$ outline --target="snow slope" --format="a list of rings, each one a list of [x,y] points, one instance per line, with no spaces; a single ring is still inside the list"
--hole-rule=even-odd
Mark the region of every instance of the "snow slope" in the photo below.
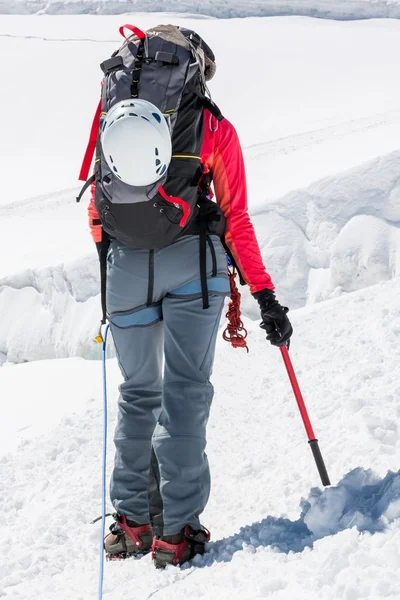
[[[210,420],[208,453],[213,473],[212,496],[203,521],[213,532],[208,554],[190,567],[156,572],[149,559],[106,564],[104,598],[109,600],[166,598],[270,598],[274,600],[398,599],[400,594],[400,492],[399,451],[400,281],[394,280],[292,313],[296,332],[291,354],[333,486],[322,492],[313,460],[278,350],[267,345],[257,324],[248,321],[250,354],[232,349],[220,338],[213,380],[217,391]],[[3,367],[0,378],[0,398],[11,400],[0,449],[0,522],[4,537],[0,550],[0,595],[7,600],[20,600],[32,597],[48,600],[89,600],[96,595],[99,524],[88,523],[100,514],[101,370],[99,362],[70,359]],[[108,363],[110,427],[114,427],[118,369],[114,359]],[[112,442],[110,432],[108,452],[111,468]],[[16,532],[23,531],[23,543]]]
[[[399,193],[400,85],[396,73],[400,44],[400,23],[389,20],[348,23],[296,18],[197,21],[170,16],[173,21],[198,29],[215,49],[220,69],[211,88],[215,99],[237,126],[243,144],[249,184],[249,203],[265,261],[276,283],[279,298],[292,308],[334,297],[399,275]],[[5,173],[0,200],[0,225],[3,244],[7,251],[0,263],[0,313],[9,315],[0,328],[0,363],[73,356],[99,357],[99,349],[92,341],[99,323],[98,267],[86,220],[87,197],[79,206],[75,203],[77,176],[98,94],[99,64],[118,45],[118,25],[131,17],[2,17],[0,24],[0,50],[14,59],[0,62],[0,75],[10,92],[0,97],[0,107],[7,116],[18,111],[18,118],[3,122],[1,154]],[[30,90],[40,89],[46,99],[46,112],[42,114],[43,96],[33,93],[28,104],[20,93],[20,73]],[[237,54],[237,40],[242,35],[252,36],[250,69],[248,55]],[[135,22],[144,28],[164,19],[165,15],[135,15]],[[257,319],[257,305],[244,291],[243,305],[245,314]],[[237,94],[236,73],[242,73],[245,95]],[[60,102],[65,80],[76,91]],[[63,68],[36,68],[49,63]],[[258,76],[260,62],[264,71],[262,79]]]
[[[178,0],[174,2],[170,0],[31,0],[0,0],[0,13],[17,14],[89,14],[119,14],[129,12],[162,12],[189,13],[194,15],[222,18],[257,16],[276,16],[299,15],[323,18],[346,20],[376,18],[400,18],[400,0],[226,0],[217,3],[205,0],[200,4],[192,0]]]
[[[333,486],[321,491],[318,476],[278,349],[268,346],[257,322],[245,317],[251,354],[233,349],[219,338],[213,380],[216,392],[209,428],[208,452],[213,472],[212,495],[203,520],[213,533],[207,555],[180,569],[155,572],[149,558],[105,565],[104,600],[191,598],[298,600],[398,600],[400,596],[400,482],[399,461],[400,375],[399,180],[400,88],[396,74],[400,43],[399,22],[336,23],[297,18],[218,21],[168,18],[197,28],[215,48],[221,73],[213,84],[214,96],[237,126],[245,148],[250,205],[265,260],[281,295],[293,307],[308,304],[290,313],[295,330],[290,352]],[[1,153],[4,174],[0,204],[0,228],[3,249],[0,268],[0,398],[2,413],[0,444],[0,599],[89,600],[96,596],[99,524],[88,523],[100,514],[102,398],[101,365],[97,359],[101,349],[92,342],[99,320],[97,260],[86,228],[86,204],[75,205],[76,174],[98,92],[98,72],[94,67],[114,49],[120,17],[4,17],[0,20],[0,51],[13,59],[0,61],[0,75],[8,90],[0,98],[0,109],[9,117],[2,122]],[[114,358],[108,361],[109,417],[108,476],[112,465],[112,435],[120,374]],[[234,76],[240,70],[251,109],[245,109]],[[237,52],[237,40],[251,36],[251,59]],[[167,17],[134,15],[138,26],[146,27]],[[244,297],[245,313],[254,316],[254,303]],[[21,78],[30,92],[28,104],[21,90]],[[73,91],[65,95],[66,80]]]

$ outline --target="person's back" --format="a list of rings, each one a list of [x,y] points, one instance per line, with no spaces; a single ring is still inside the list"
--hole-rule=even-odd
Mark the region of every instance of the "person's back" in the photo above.
[[[116,511],[115,520],[105,541],[106,556],[114,559],[153,551],[154,565],[181,564],[204,550],[210,534],[200,523],[200,516],[207,503],[210,490],[210,475],[206,452],[206,429],[213,393],[210,381],[219,322],[225,299],[230,293],[226,248],[260,305],[263,327],[274,345],[286,345],[292,332],[285,310],[275,299],[273,283],[265,268],[247,209],[246,177],[240,144],[234,128],[205,94],[205,81],[215,74],[215,59],[211,50],[196,33],[177,29],[178,33],[165,41],[160,54],[152,56],[152,34],[139,32],[127,40],[126,46],[134,55],[133,82],[128,89],[138,97],[137,111],[133,97],[131,108],[126,109],[119,125],[124,145],[122,154],[116,135],[111,139],[122,171],[104,150],[107,128],[114,103],[103,93],[102,143],[98,144],[98,167],[89,208],[89,221],[93,237],[100,251],[109,242],[107,258],[107,313],[124,382],[120,385],[119,414],[115,435],[116,456],[111,482],[111,500]],[[171,107],[169,115],[177,113],[176,121],[166,116],[171,132],[171,159],[153,187],[154,194],[131,183],[139,181],[141,158],[137,150],[131,173],[125,154],[130,155],[128,126],[135,129],[146,68],[153,69],[158,55],[159,70],[166,66],[173,73],[183,59],[180,43],[182,34],[188,42],[188,51],[200,66],[198,86],[186,84],[182,95],[175,89],[176,106]],[[144,100],[154,103],[157,113],[166,114],[157,94],[146,88]],[[168,224],[164,233],[150,218],[155,214]],[[190,119],[191,127],[185,129],[182,115]],[[160,25],[155,35],[162,39],[164,29]],[[111,174],[113,165],[117,168],[119,180]],[[135,84],[135,69],[143,71]],[[137,135],[131,147],[141,142]],[[120,63],[114,58],[114,69]],[[174,41],[176,50],[169,51]],[[147,205],[139,210],[141,202]]]

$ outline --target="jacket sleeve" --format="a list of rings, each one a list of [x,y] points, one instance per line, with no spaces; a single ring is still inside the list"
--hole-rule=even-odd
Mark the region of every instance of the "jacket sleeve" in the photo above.
[[[91,196],[88,208],[89,225],[91,233],[94,243],[101,242],[102,234],[101,223],[95,204],[94,200],[95,186],[94,182],[91,187]]]
[[[218,123],[218,129],[215,133],[214,151],[211,164],[214,188],[217,201],[227,221],[225,236],[225,240],[245,281],[249,285],[251,293],[267,288],[274,291],[272,280],[263,263],[260,250],[248,212],[246,177],[244,163],[240,143],[236,131],[230,122],[225,119]]]

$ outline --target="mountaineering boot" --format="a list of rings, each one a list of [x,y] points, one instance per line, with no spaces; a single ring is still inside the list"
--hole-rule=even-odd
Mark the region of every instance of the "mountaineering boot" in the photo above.
[[[140,557],[150,552],[152,545],[152,531],[149,524],[140,525],[133,521],[128,520],[125,516],[117,513],[113,515],[115,522],[110,527],[110,533],[104,538],[104,547],[107,560],[121,560],[133,556]]]
[[[205,544],[210,540],[210,532],[206,529],[194,530],[187,524],[183,529],[181,533],[174,535],[166,536],[159,538],[155,537],[152,546],[152,557],[156,568],[164,568],[168,565],[181,565],[190,560],[197,554],[203,555],[205,551]]]

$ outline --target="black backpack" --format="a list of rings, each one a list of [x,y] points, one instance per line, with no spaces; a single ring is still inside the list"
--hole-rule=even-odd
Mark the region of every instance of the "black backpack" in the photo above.
[[[204,308],[208,308],[208,298],[205,260],[207,237],[211,232],[223,236],[225,225],[223,216],[217,204],[209,199],[210,173],[204,175],[200,156],[203,140],[204,112],[205,107],[220,122],[224,117],[209,97],[206,82],[215,72],[215,57],[208,45],[193,31],[170,25],[161,25],[144,32],[131,25],[123,25],[119,31],[126,40],[118,50],[100,65],[104,74],[101,98],[94,118],[89,141],[79,178],[86,181],[77,199],[78,203],[88,186],[95,181],[95,203],[102,227],[102,240],[100,256],[103,324],[106,320],[106,256],[110,237],[116,238],[130,247],[152,249],[165,247],[177,240],[181,235],[198,234],[200,239],[200,270]],[[120,100],[134,101],[138,98],[151,102],[169,119],[172,139],[172,160],[162,179],[148,187],[135,187],[124,183],[114,175],[103,156],[99,135],[103,116]],[[88,179],[93,153],[96,153],[94,175]],[[131,31],[127,38],[124,30]]]
[[[78,200],[91,181],[96,180],[95,202],[104,232],[131,247],[151,249],[166,247],[183,234],[191,233],[200,211],[199,197],[205,200],[209,178],[204,178],[200,156],[203,139],[204,108],[207,107],[219,121],[223,118],[219,110],[206,94],[206,59],[209,65],[214,64],[214,56],[211,50],[195,32],[170,25],[156,27],[144,33],[132,25],[124,25],[119,31],[123,34],[127,28],[131,33],[118,51],[100,65],[104,74],[101,99],[92,129],[91,146],[87,151],[82,168],[80,179],[87,179],[89,164],[93,155],[93,139],[96,135],[96,156],[94,176],[88,180]],[[136,187],[122,182],[111,170],[104,158],[98,133],[102,125],[102,118],[114,105],[122,100],[131,100],[133,105],[137,97],[152,103],[169,119],[172,142],[172,160],[163,178],[150,186]],[[218,208],[213,202],[216,214]]]

